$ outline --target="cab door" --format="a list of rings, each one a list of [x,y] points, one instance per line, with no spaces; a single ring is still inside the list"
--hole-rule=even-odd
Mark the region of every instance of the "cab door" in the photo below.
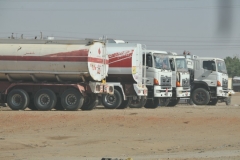
[[[216,86],[217,84],[217,79],[216,64],[214,60],[203,60],[202,63],[202,70],[201,79],[207,83],[209,87],[210,86]]]

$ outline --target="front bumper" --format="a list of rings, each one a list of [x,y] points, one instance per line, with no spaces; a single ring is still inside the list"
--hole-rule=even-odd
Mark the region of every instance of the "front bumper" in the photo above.
[[[189,89],[185,89],[182,87],[176,87],[176,97],[190,97],[190,87]]]
[[[221,87],[217,87],[217,97],[228,97],[229,95],[229,90],[225,89],[224,89]]]
[[[148,91],[147,87],[143,85],[133,84],[134,88],[135,91],[137,96],[147,96],[148,92]]]
[[[164,88],[161,86],[154,86],[154,97],[172,97],[172,87],[164,87]]]

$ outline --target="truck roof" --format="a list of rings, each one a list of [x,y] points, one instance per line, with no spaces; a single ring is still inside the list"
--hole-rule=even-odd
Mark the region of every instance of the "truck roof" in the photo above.
[[[211,60],[218,60],[225,61],[223,59],[214,57],[198,57],[197,59],[209,60],[213,59]]]
[[[168,52],[167,51],[163,51],[153,50],[146,50],[146,54],[147,53],[151,52],[152,54],[157,53],[164,54],[168,54]]]
[[[84,40],[56,40],[52,39],[54,40],[44,39],[0,39],[0,43],[3,44],[91,44],[95,41],[101,41],[99,40],[88,39]]]

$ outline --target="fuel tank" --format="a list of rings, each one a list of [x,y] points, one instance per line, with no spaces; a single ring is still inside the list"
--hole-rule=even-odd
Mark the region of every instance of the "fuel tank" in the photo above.
[[[142,64],[142,55],[143,51],[142,46],[141,44],[127,43],[121,43],[117,44],[113,43],[107,43],[106,46],[106,52],[109,58],[109,70],[107,80],[109,82],[114,82],[131,83],[135,83],[142,84],[143,77]]]
[[[49,82],[71,82],[94,81],[100,81],[106,77],[108,72],[108,57],[105,53],[105,44],[100,41],[86,40],[39,40],[35,39],[31,40],[23,39],[0,39],[0,80],[16,81],[20,81]]]

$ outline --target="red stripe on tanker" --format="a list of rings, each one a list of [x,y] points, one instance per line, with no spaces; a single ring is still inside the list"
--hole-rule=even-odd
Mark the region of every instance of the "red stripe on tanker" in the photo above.
[[[12,55],[6,56],[0,55],[0,60],[4,60],[21,61],[61,61],[84,62],[89,61],[87,62],[102,63],[104,62],[104,59],[102,58],[88,57],[88,54],[89,50],[77,50],[79,51],[74,51],[61,53],[57,53],[48,55],[40,56],[28,56],[26,55],[33,54],[35,53],[26,53],[26,54],[22,56]],[[108,60],[106,60],[106,63],[108,63]]]
[[[117,52],[109,55],[109,67],[132,67],[132,57],[134,50],[126,50],[128,51]]]

